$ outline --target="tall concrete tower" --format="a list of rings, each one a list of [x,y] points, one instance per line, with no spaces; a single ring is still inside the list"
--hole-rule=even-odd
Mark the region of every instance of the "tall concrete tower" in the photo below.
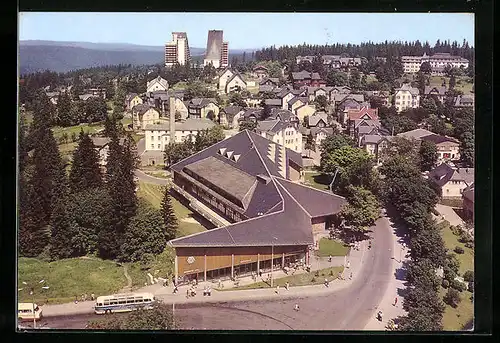
[[[205,57],[204,61],[204,65],[212,64],[216,68],[224,68],[228,66],[228,42],[223,41],[223,30],[210,30],[208,33],[207,45]]]

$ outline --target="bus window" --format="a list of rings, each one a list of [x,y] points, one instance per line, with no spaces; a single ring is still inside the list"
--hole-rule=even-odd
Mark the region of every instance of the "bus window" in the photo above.
[[[111,301],[110,300],[110,305],[116,305],[117,303],[117,301],[115,300]]]
[[[117,303],[121,304],[125,304],[126,302],[126,300],[121,300]]]

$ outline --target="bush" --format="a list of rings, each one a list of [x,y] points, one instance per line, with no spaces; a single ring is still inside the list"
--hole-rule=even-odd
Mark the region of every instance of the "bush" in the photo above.
[[[454,308],[456,308],[460,302],[461,301],[460,294],[458,291],[452,288],[450,288],[446,294],[443,299],[444,302]]]
[[[472,294],[474,290],[474,282],[472,281],[471,280],[468,284],[468,292],[469,290]]]
[[[454,280],[457,275],[450,267],[446,266],[443,269],[443,278],[447,280],[450,283]]]
[[[316,278],[314,276],[311,280],[312,283],[315,283],[316,282]]]
[[[465,290],[466,290],[466,285],[463,283],[457,280],[454,280],[450,282],[450,287],[457,290],[457,291],[461,292]]]
[[[464,281],[465,281],[469,282],[474,281],[474,272],[470,270],[466,271],[463,275]]]
[[[463,245],[465,245],[465,247],[473,250],[474,249],[474,245],[473,242],[467,242]]]
[[[472,237],[468,232],[464,231],[462,231],[459,236],[459,241],[462,243],[466,243],[471,242],[473,241]]]
[[[464,253],[464,249],[462,247],[458,246],[456,246],[454,250],[454,252],[456,252],[458,254],[462,254]]]
[[[462,231],[460,226],[458,226],[450,225],[450,229],[453,234],[453,235],[458,236],[460,235]]]
[[[446,289],[450,286],[450,282],[448,280],[444,279],[442,281],[442,287]]]

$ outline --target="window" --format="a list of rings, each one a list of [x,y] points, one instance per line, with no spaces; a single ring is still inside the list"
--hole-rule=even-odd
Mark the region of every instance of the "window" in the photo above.
[[[154,144],[151,144],[151,148],[154,149]]]
[[[157,138],[159,142],[161,140],[161,136],[159,136]]]
[[[155,137],[153,135],[152,137],[151,135],[151,139],[153,142]]]
[[[161,147],[161,144],[158,144],[158,149],[162,148]]]

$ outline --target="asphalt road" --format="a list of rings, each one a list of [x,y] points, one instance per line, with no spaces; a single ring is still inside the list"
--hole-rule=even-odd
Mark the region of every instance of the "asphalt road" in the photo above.
[[[343,289],[327,295],[306,297],[294,299],[231,302],[212,304],[190,304],[176,305],[175,312],[176,322],[180,329],[209,330],[362,330],[370,319],[382,299],[391,277],[391,263],[393,242],[388,221],[384,218],[380,218],[373,229],[373,247],[365,253],[362,269],[349,288]],[[52,317],[43,319],[40,324],[53,328],[78,329],[83,329],[88,321],[99,317],[92,314],[76,316]],[[299,304],[300,309],[299,313],[293,310],[295,303]]]

